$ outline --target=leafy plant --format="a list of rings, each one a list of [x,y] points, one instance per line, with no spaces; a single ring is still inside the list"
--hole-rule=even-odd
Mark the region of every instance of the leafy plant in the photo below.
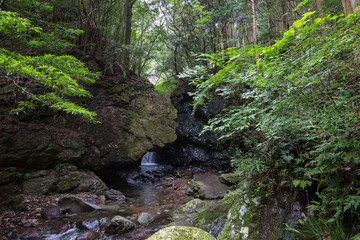
[[[360,13],[345,18],[341,15],[327,15],[319,18],[315,12],[308,12],[295,22],[289,30],[285,32],[282,39],[270,46],[257,48],[261,53],[260,58],[255,62],[255,52],[253,48],[247,47],[234,51],[227,62],[220,60],[223,53],[216,57],[203,56],[211,62],[217,60],[221,70],[211,76],[206,68],[196,73],[191,81],[197,88],[194,94],[194,108],[212,99],[214,94],[221,95],[234,103],[210,121],[203,131],[215,131],[221,141],[232,144],[237,151],[233,151],[232,165],[239,171],[251,178],[254,172],[258,172],[256,181],[261,179],[264,185],[269,178],[282,179],[278,182],[292,182],[293,186],[308,190],[310,200],[320,198],[317,214],[322,214],[310,219],[306,224],[314,224],[318,230],[322,227],[338,232],[337,237],[349,236],[353,231],[347,227],[358,220],[359,196],[359,185],[355,179],[359,179],[360,147],[360,95],[359,72],[360,68],[359,55],[360,37]],[[314,189],[315,181],[318,185],[317,195]],[[330,220],[339,222],[326,225]],[[345,235],[340,230],[340,222]],[[319,234],[326,239],[324,234]]]
[[[61,110],[67,113],[79,115],[88,119],[93,123],[97,122],[95,119],[96,113],[90,111],[65,98],[68,97],[91,97],[91,94],[86,90],[80,87],[79,84],[92,84],[99,75],[98,73],[91,73],[79,60],[72,56],[67,55],[59,56],[48,54],[41,56],[27,56],[4,48],[0,48],[0,71],[6,74],[6,81],[10,84],[24,96],[27,100],[19,100],[17,108],[12,109],[10,113],[17,114],[23,112],[27,109],[33,109],[39,104],[47,106],[55,110]],[[56,39],[60,41],[50,48],[59,50],[70,46],[71,44],[63,40],[56,38],[55,35],[44,33],[39,28],[32,25],[28,19],[20,17],[17,13],[6,11],[0,11],[0,33],[10,39],[15,38],[23,39],[31,47],[48,45],[48,42],[52,42]],[[34,34],[40,35],[39,39],[33,37],[30,41],[26,40]],[[69,29],[74,36],[82,32]],[[50,40],[43,42],[38,40],[40,39],[46,39],[51,36]],[[38,90],[39,84],[42,85],[42,89]]]

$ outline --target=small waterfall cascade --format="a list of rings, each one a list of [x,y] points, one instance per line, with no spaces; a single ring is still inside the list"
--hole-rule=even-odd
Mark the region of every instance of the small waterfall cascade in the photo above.
[[[156,153],[154,152],[148,152],[142,157],[141,166],[151,166],[158,165],[158,163],[156,161]]]

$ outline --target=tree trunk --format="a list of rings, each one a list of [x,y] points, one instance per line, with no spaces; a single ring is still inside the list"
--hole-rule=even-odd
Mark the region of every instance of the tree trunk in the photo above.
[[[317,9],[319,13],[320,17],[322,17],[322,0],[316,0],[317,8]]]
[[[345,16],[349,16],[347,15],[354,13],[353,5],[352,4],[352,0],[342,0],[342,4],[344,9]]]
[[[251,1],[252,9],[253,25],[253,35],[254,45],[258,45],[257,38],[257,24],[256,15],[255,4],[255,0],[249,0]]]
[[[124,43],[125,47],[124,51],[123,62],[124,68],[126,72],[126,74],[128,74],[130,67],[130,51],[129,49],[131,41],[131,34],[132,28],[131,30],[132,16],[132,9],[134,4],[136,0],[126,0],[125,5],[125,39]]]
[[[284,29],[288,29],[289,27],[289,22],[287,14],[287,8],[286,1],[288,0],[281,0],[281,4],[282,18],[282,24]]]

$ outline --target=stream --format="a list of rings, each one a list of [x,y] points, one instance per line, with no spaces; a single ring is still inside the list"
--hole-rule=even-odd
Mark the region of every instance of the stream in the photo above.
[[[95,239],[143,240],[147,238],[160,229],[164,227],[171,222],[171,213],[178,207],[184,204],[193,198],[186,195],[187,183],[193,174],[193,170],[175,170],[170,166],[157,164],[146,159],[141,166],[126,173],[126,181],[124,181],[124,172],[120,172],[115,176],[113,176],[106,182],[109,188],[115,189],[121,191],[126,197],[125,203],[120,203],[120,210],[116,211],[95,211],[88,213],[79,213],[71,215],[61,220],[53,220],[49,221],[49,226],[23,235],[19,239],[25,239],[66,240]],[[121,216],[127,218],[135,224],[135,227],[130,231],[120,235],[109,235],[104,233],[104,225],[115,216]],[[155,220],[146,226],[140,225],[137,221],[138,216],[144,212],[149,213]]]

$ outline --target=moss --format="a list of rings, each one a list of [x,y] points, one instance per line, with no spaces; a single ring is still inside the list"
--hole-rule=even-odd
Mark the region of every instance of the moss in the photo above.
[[[238,172],[232,172],[234,173],[229,173],[220,175],[219,177],[219,181],[224,184],[231,185],[235,185],[239,183],[243,180],[244,177]]]
[[[113,85],[114,84],[108,85],[106,87],[106,91],[109,95],[110,99],[111,99],[117,102],[129,102],[131,98],[130,94],[133,90],[128,83],[121,83],[123,84],[119,84]]]
[[[215,240],[215,238],[208,233],[198,228],[191,227],[177,226],[178,227],[172,226],[173,227],[168,227],[160,230],[146,240],[164,240],[168,239],[175,240]]]

